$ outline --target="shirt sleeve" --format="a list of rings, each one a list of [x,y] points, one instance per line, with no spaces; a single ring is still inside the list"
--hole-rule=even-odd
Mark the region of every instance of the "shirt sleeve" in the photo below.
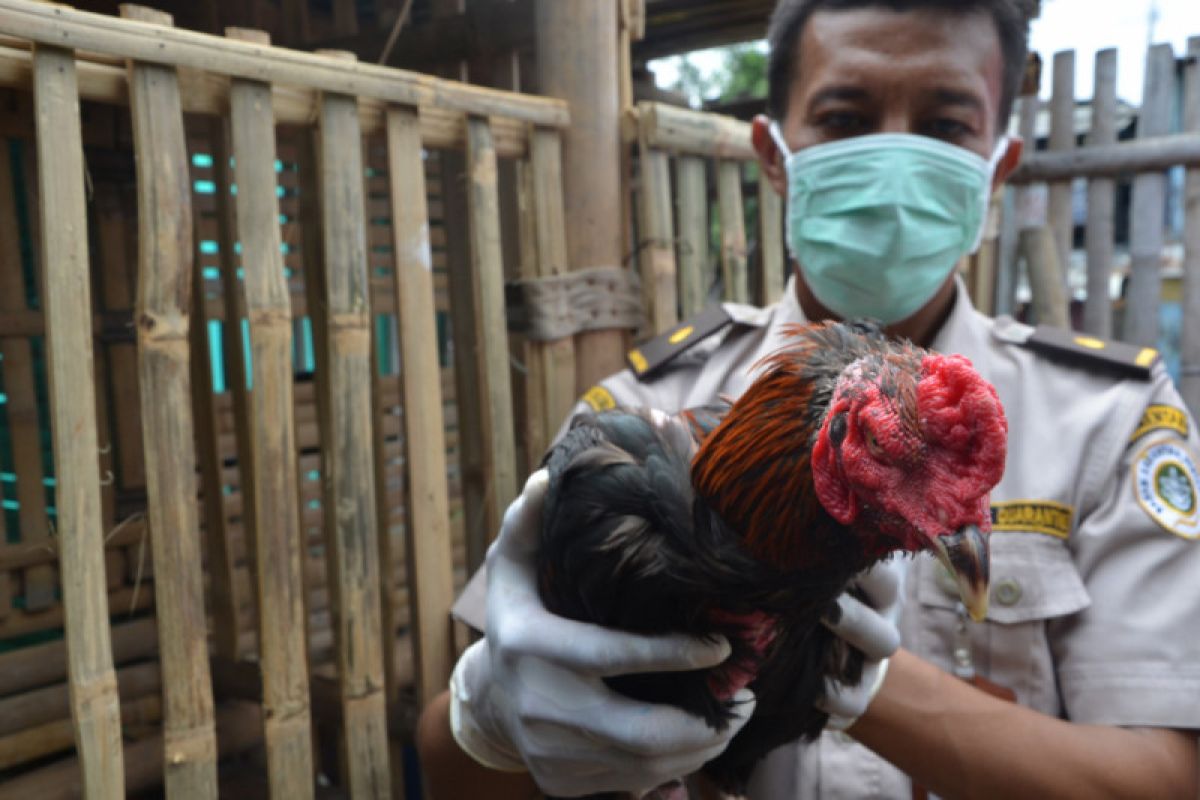
[[[1070,617],[1047,623],[1047,633],[1055,659],[1064,708],[1069,719],[1080,723],[1200,729],[1200,475],[1197,470],[1199,448],[1196,425],[1164,371],[1158,368],[1149,387],[1143,386],[1142,414],[1135,428],[1125,428],[1108,455],[1092,452],[1112,466],[1093,472],[1096,465],[1082,465],[1081,472],[1099,474],[1094,503],[1072,534],[1070,543],[1076,566],[1091,598],[1089,607]]]

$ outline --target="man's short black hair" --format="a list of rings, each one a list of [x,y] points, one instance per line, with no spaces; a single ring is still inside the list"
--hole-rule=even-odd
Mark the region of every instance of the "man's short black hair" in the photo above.
[[[998,33],[1004,62],[1004,78],[999,114],[1000,127],[1005,127],[1024,74],[1027,53],[1029,21],[1034,12],[1035,0],[779,0],[770,22],[768,36],[770,47],[768,74],[768,111],[772,118],[782,121],[786,115],[791,85],[802,32],[809,18],[817,11],[831,11],[878,7],[900,12],[924,9],[935,9],[958,14],[986,13],[993,19]]]

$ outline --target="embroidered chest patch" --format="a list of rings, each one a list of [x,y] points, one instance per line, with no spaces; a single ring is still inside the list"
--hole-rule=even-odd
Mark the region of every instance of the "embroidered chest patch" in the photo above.
[[[1176,442],[1159,442],[1149,446],[1138,456],[1133,467],[1134,492],[1140,505],[1158,524],[1171,533],[1190,540],[1200,539],[1200,473],[1188,450]]]

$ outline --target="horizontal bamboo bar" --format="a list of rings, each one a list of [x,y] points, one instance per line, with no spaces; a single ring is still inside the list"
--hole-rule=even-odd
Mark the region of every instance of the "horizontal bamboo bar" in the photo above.
[[[568,109],[562,101],[468,85],[413,72],[342,60],[322,55],[221,38],[195,32],[23,0],[0,0],[0,31],[31,41],[178,67],[220,72],[231,77],[288,85],[297,85],[332,93],[373,98],[382,101],[415,106],[433,106],[462,113],[503,116],[544,125],[563,127],[570,123]]]
[[[677,155],[695,155],[705,157],[744,161],[756,160],[756,155],[750,140],[750,125],[736,118],[649,102],[641,102],[637,109],[640,131],[648,146],[669,151]]]
[[[1200,166],[1200,134],[1194,132],[1156,136],[1110,145],[1087,146],[1070,151],[1029,153],[1008,181],[1014,184],[1025,184],[1073,178],[1111,177],[1126,173],[1142,173],[1164,170],[1177,165]]]
[[[17,694],[0,700],[0,736],[7,736],[29,728],[61,720],[66,720],[70,718],[69,686],[65,683],[58,683],[53,685]],[[158,662],[146,662],[118,669],[116,673],[120,697],[126,702],[156,693],[161,689],[161,672]]]

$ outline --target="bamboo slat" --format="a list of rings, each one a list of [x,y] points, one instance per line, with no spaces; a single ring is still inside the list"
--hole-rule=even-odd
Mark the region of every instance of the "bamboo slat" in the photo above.
[[[638,105],[641,128],[649,146],[674,153],[737,161],[753,161],[756,157],[750,138],[750,125],[734,118],[656,103],[643,102]]]
[[[1073,50],[1055,53],[1053,61],[1053,85],[1051,101],[1051,122],[1049,148],[1051,152],[1060,153],[1072,150],[1076,147],[1075,120],[1075,55]],[[1073,235],[1072,181],[1068,178],[1050,183],[1047,211],[1048,221],[1054,236],[1058,259],[1064,281],[1068,277]]]
[[[65,641],[58,640],[0,654],[0,696],[13,695],[60,682],[68,678],[68,658]],[[112,646],[115,664],[121,664],[154,655],[157,651],[157,630],[153,619],[146,618],[112,625]]]
[[[1020,230],[1025,224],[1023,217],[1038,188],[1030,186],[1008,186],[1005,191],[1000,233],[994,314],[999,315],[1012,314],[1014,310],[1020,265]],[[1035,94],[1017,97],[1015,108],[1018,121],[1018,134],[1024,142],[1033,142],[1039,103],[1039,98]],[[1023,151],[1022,166],[1031,157],[1027,146]]]
[[[1161,300],[1161,259],[1164,240],[1163,210],[1166,196],[1166,177],[1164,173],[1140,174],[1134,178],[1131,206],[1130,249],[1131,265],[1123,339],[1134,344],[1152,347],[1157,346],[1159,329],[1159,308]],[[1163,44],[1153,46],[1147,54],[1143,103],[1138,124],[1138,137],[1162,136],[1169,131],[1175,83],[1175,60],[1171,45]]]
[[[131,107],[137,168],[139,235],[137,325],[139,375],[146,467],[148,515],[156,579],[154,583],[164,686],[165,781],[168,798],[215,798],[217,794],[216,746],[198,527],[188,339],[193,260],[191,185],[178,83],[173,68],[133,61],[130,66]],[[170,25],[171,16],[143,7],[123,5],[122,16]]]
[[[0,736],[7,736],[35,726],[62,720],[70,720],[69,684],[57,683],[49,686],[18,694],[0,700]],[[126,702],[159,692],[161,688],[161,672],[158,662],[146,662],[118,669],[116,675],[120,696]]]
[[[679,291],[683,318],[688,319],[697,314],[707,303],[707,291],[712,278],[709,272],[709,213],[706,162],[699,156],[678,156],[676,160],[676,178],[679,221]]]
[[[329,415],[323,474],[328,489],[324,507],[330,510],[332,545],[329,552],[335,601],[339,676],[342,694],[348,791],[354,798],[388,797],[390,792],[383,667],[380,636],[381,614],[379,590],[378,549],[372,455],[370,334],[362,146],[355,98],[331,93],[323,98],[319,122],[321,137],[321,192],[327,332],[324,388]]]
[[[1200,162],[1187,170],[1185,181],[1185,199],[1183,320],[1180,340],[1181,362],[1181,394],[1194,417],[1200,416]],[[1200,36],[1188,39],[1188,54],[1190,59],[1184,72],[1184,105],[1183,124],[1185,130],[1200,136]]]
[[[764,305],[776,302],[782,295],[788,274],[783,227],[783,217],[784,209],[783,200],[759,168],[758,188],[760,225],[761,283],[757,302]]]
[[[735,161],[720,161],[718,165],[718,191],[722,249],[721,254],[721,265],[725,288],[724,297],[728,302],[750,303],[747,265],[747,245],[742,188],[742,163]]]
[[[1020,185],[1074,177],[1086,178],[1117,177],[1127,173],[1140,173],[1161,171],[1177,165],[1200,165],[1200,133],[1186,132],[1151,136],[1104,146],[1087,146],[1063,153],[1043,152],[1032,153],[1023,158],[1022,165],[1009,179],[1010,184]]]
[[[1110,293],[1115,235],[1115,181],[1111,178],[1094,177],[1088,183],[1088,213],[1085,241],[1088,271],[1087,296],[1084,311],[1084,330],[1095,337],[1108,340],[1112,335],[1112,307]],[[1089,146],[1115,145],[1117,138],[1116,122],[1117,104],[1116,87],[1118,54],[1114,48],[1097,52],[1095,63],[1095,95],[1092,107],[1092,128],[1087,142]]]
[[[264,687],[263,700],[269,783],[273,799],[313,797],[313,770],[307,670],[296,453],[293,414],[292,331],[288,289],[285,281],[277,194],[275,132],[268,84],[237,78],[231,89],[230,123],[235,167],[237,227],[242,248],[243,280],[251,349],[252,391],[248,392],[248,411],[255,424],[249,427],[249,461],[242,474],[253,474],[252,482],[259,620],[259,655]],[[231,38],[250,38],[256,32],[228,31]]]
[[[641,191],[640,196],[640,240],[638,248],[641,266],[643,302],[650,329],[648,335],[658,335],[678,324],[674,220],[671,199],[671,182],[669,156],[666,152],[649,146],[643,136],[640,146]]]
[[[479,404],[482,422],[485,487],[484,509],[485,531],[489,540],[499,531],[504,511],[517,494],[515,447],[505,311],[503,264],[501,258],[496,163],[496,157],[487,120],[471,117],[468,121],[468,145],[469,217],[472,246],[472,277],[474,317],[477,321],[478,390],[475,396]]]
[[[388,150],[397,272],[396,285],[404,395],[408,490],[406,530],[409,592],[413,609],[413,635],[417,696],[422,703],[428,702],[447,684],[453,660],[449,609],[454,597],[445,450],[431,262],[425,194],[425,177],[417,115],[412,109],[393,108],[388,115]],[[395,682],[395,660],[391,646],[386,647]],[[394,628],[384,631],[385,646],[390,644]]]
[[[72,689],[72,707],[85,791],[89,798],[116,800],[124,796],[120,717],[109,633],[105,585],[90,328],[90,301],[83,157],[74,55],[68,50],[39,46],[34,53],[34,95],[38,141],[40,218],[56,220],[58,224],[41,226],[43,299],[48,321],[47,341],[53,445],[57,474],[62,586]]]

